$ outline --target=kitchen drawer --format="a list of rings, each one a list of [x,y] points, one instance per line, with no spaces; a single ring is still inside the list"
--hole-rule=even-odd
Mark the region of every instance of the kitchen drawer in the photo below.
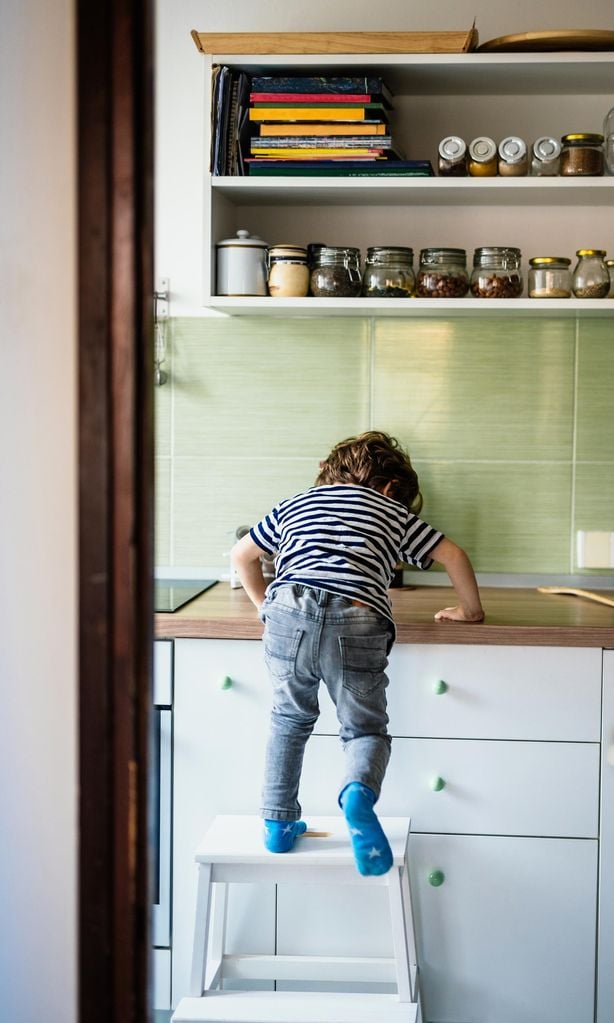
[[[389,816],[411,816],[413,832],[441,832],[446,833],[593,838],[598,836],[600,748],[598,744],[470,740],[430,740],[395,738],[377,812]],[[313,736],[307,745],[300,794],[304,816],[337,812],[336,802],[344,771],[343,751],[336,736]],[[443,779],[444,787],[437,790],[432,787],[436,779]]]
[[[391,734],[412,737],[509,739],[598,742],[600,737],[602,650],[589,648],[415,645],[397,644],[390,655],[388,698]],[[322,713],[316,729],[319,734],[337,733],[338,727],[327,693],[321,695]]]

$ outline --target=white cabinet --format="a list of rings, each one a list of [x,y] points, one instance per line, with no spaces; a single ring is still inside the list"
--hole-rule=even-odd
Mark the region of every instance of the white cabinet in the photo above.
[[[601,694],[601,650],[585,649],[415,646],[398,644],[390,661],[390,700],[393,753],[378,808],[383,815],[411,815],[411,882],[416,904],[418,950],[427,1021],[435,1023],[588,1023],[594,1018],[599,834],[608,835],[607,806],[602,800],[599,825]],[[257,813],[270,700],[260,643],[248,641],[179,640],[175,645],[175,814],[173,1002],[186,992],[194,906],[194,849],[213,813]],[[369,893],[279,885],[277,891],[237,891],[228,916],[235,949],[297,954],[388,955],[386,906],[377,889]],[[307,747],[300,795],[304,815],[336,813],[344,762],[330,701],[322,687],[322,715]],[[601,1023],[606,1023],[614,995],[607,965],[600,972]],[[601,933],[611,955],[612,915],[605,906],[600,915]],[[600,887],[606,892],[610,874],[602,853]],[[443,884],[434,887],[429,880],[434,870],[443,873]],[[449,688],[434,694],[433,684],[443,679]],[[432,787],[435,778],[443,778],[444,787]],[[222,688],[227,675],[233,686]]]
[[[208,172],[210,118],[207,114],[205,142],[204,305],[233,314],[300,315],[510,315],[608,315],[608,307],[597,300],[500,300],[488,302],[478,299],[290,299],[217,297],[215,293],[215,243],[244,227],[273,245],[282,240],[304,245],[315,241],[359,247],[364,254],[370,244],[409,245],[414,249],[443,244],[465,248],[471,258],[474,248],[488,243],[521,247],[525,270],[529,257],[553,253],[571,256],[586,244],[607,249],[611,241],[607,221],[614,199],[614,178],[552,178],[432,179],[212,177]],[[351,72],[360,70],[382,75],[395,96],[391,132],[409,159],[436,159],[438,141],[450,133],[469,139],[488,134],[498,141],[508,134],[520,134],[529,142],[543,134],[558,136],[575,130],[599,131],[611,101],[614,55],[607,53],[559,53],[555,54],[482,54],[251,56],[205,55],[205,111],[210,111],[210,71],[213,64],[227,64],[251,73]]]

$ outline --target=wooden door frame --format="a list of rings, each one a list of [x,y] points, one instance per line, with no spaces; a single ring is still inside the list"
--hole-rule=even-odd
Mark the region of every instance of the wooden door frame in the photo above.
[[[83,1023],[143,1023],[148,1019],[149,923],[147,756],[149,741],[153,630],[153,448],[151,311],[153,292],[153,61],[152,0],[77,0],[78,185],[79,481],[79,1020]]]

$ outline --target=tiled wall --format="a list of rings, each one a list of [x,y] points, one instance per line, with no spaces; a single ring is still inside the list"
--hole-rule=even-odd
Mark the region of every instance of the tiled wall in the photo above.
[[[319,461],[339,439],[372,427],[394,433],[408,449],[420,477],[424,498],[423,517],[466,548],[479,572],[567,574],[576,571],[574,536],[577,529],[614,530],[614,320],[516,319],[485,318],[445,320],[330,318],[225,318],[179,319],[169,323],[168,383],[157,390],[157,501],[156,564],[226,570],[234,528],[257,520],[277,501],[313,483]]]

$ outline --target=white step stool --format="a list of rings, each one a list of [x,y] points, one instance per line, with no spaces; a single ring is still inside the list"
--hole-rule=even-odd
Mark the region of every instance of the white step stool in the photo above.
[[[289,854],[272,854],[263,847],[263,820],[254,816],[217,816],[196,853],[199,875],[190,996],[182,999],[174,1013],[171,1023],[413,1023],[420,1019],[413,923],[407,864],[407,846],[410,823],[408,818],[381,818],[381,823],[393,851],[393,866],[385,875],[362,877],[356,870],[345,820],[341,816],[308,818],[309,830],[323,835],[300,837]],[[388,891],[394,958],[251,955],[228,956],[224,952],[228,883],[266,883],[345,884],[386,887]],[[368,982],[392,982],[397,984],[397,994],[302,991],[223,991],[223,979]]]

